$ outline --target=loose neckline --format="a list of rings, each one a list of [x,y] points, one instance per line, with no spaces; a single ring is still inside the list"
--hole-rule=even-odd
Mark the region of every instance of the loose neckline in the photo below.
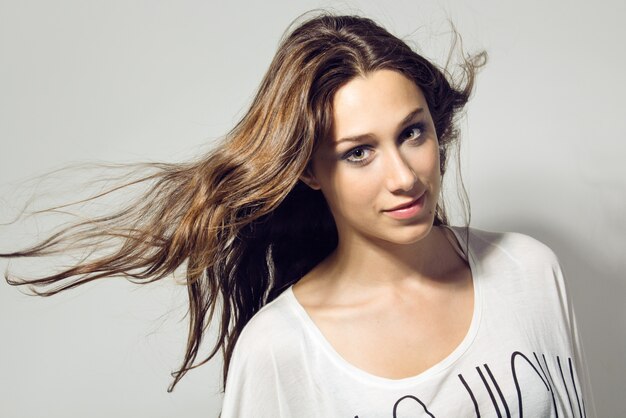
[[[387,378],[370,373],[350,363],[340,355],[326,338],[298,300],[293,292],[293,284],[286,289],[286,296],[290,305],[313,340],[337,367],[358,380],[375,385],[389,387],[403,387],[417,384],[443,371],[451,366],[469,349],[476,337],[480,325],[483,302],[481,290],[482,280],[482,274],[481,267],[477,260],[470,244],[467,248],[467,256],[471,273],[474,295],[474,306],[471,323],[465,336],[458,346],[442,360],[416,375],[398,379]],[[453,232],[459,244],[462,239],[459,229],[466,229],[463,227],[444,226]]]

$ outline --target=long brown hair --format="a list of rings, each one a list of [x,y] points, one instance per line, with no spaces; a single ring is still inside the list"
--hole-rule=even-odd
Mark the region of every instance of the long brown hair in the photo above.
[[[455,119],[466,103],[472,90],[476,69],[486,62],[484,53],[463,57],[459,78],[436,66],[412,50],[407,44],[367,18],[321,14],[302,22],[284,37],[248,111],[232,130],[206,155],[187,163],[132,165],[129,170],[144,173],[139,179],[124,182],[91,198],[96,199],[118,190],[140,183],[148,186],[144,194],[116,212],[71,224],[38,243],[20,251],[1,253],[0,257],[35,257],[77,250],[93,250],[111,244],[109,252],[92,259],[83,259],[70,268],[41,278],[20,278],[6,273],[6,280],[12,285],[27,285],[34,294],[48,296],[104,277],[122,276],[142,285],[170,276],[179,267],[184,266],[189,302],[189,333],[184,359],[168,390],[172,390],[187,371],[207,362],[221,350],[224,357],[223,382],[225,386],[231,354],[240,332],[254,314],[328,255],[337,245],[337,233],[332,216],[321,193],[306,186],[299,180],[319,142],[330,134],[333,96],[338,89],[353,78],[380,69],[391,69],[401,72],[422,89],[430,109],[440,144],[441,173],[445,173],[448,151],[458,138]],[[204,336],[217,311],[220,325],[216,342],[206,359],[195,362]],[[448,224],[445,208],[441,202],[437,207],[435,225]]]

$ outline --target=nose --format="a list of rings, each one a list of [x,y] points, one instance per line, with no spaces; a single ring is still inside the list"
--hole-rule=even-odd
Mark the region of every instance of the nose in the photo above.
[[[391,192],[408,191],[412,190],[417,180],[417,176],[411,167],[400,153],[396,149],[388,154],[386,165],[387,171],[387,187]]]

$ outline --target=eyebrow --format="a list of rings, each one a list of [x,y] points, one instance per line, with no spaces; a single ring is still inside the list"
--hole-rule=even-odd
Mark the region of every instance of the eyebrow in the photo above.
[[[342,142],[356,142],[373,137],[371,133],[363,134],[341,138],[334,143],[338,144]],[[399,124],[399,126],[405,125],[415,118],[417,116],[424,111],[424,108],[417,108],[409,113]]]

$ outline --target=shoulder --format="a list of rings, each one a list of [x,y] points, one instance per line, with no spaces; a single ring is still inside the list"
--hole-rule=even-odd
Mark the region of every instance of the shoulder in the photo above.
[[[558,266],[558,259],[554,251],[547,245],[541,241],[529,235],[517,232],[494,232],[471,227],[452,227],[464,249],[466,238],[471,255],[481,260],[489,260],[497,263],[508,264],[519,267]]]
[[[233,354],[233,358],[243,363],[265,361],[274,358],[288,358],[302,343],[304,336],[303,330],[299,319],[294,311],[290,297],[289,288],[275,299],[261,308],[244,327],[237,340]]]
[[[565,289],[566,285],[559,261],[555,253],[549,246],[537,239],[526,234],[514,232],[493,232],[475,228],[453,227],[461,244],[467,236],[469,247],[469,256],[473,263],[473,272],[482,278],[481,283],[494,288],[499,292],[523,295],[540,303],[548,299],[552,300],[556,298],[562,299],[566,298]]]
[[[227,373],[222,412],[222,417],[242,417],[257,416],[272,417],[283,416],[282,412],[287,406],[283,397],[293,386],[285,386],[285,382],[298,382],[303,362],[303,351],[301,347],[305,346],[302,329],[298,318],[291,305],[290,294],[283,292],[277,298],[260,309],[243,328],[236,342]]]
[[[475,228],[453,227],[461,246],[465,249],[465,241],[469,247],[469,256],[473,264],[474,272],[484,277],[498,278],[498,280],[486,280],[485,283],[491,283],[495,285],[510,286],[510,290],[521,289],[542,289],[546,291],[550,288],[558,290],[564,286],[564,280],[559,261],[555,253],[549,246],[537,239],[526,234],[515,232],[495,232]]]

